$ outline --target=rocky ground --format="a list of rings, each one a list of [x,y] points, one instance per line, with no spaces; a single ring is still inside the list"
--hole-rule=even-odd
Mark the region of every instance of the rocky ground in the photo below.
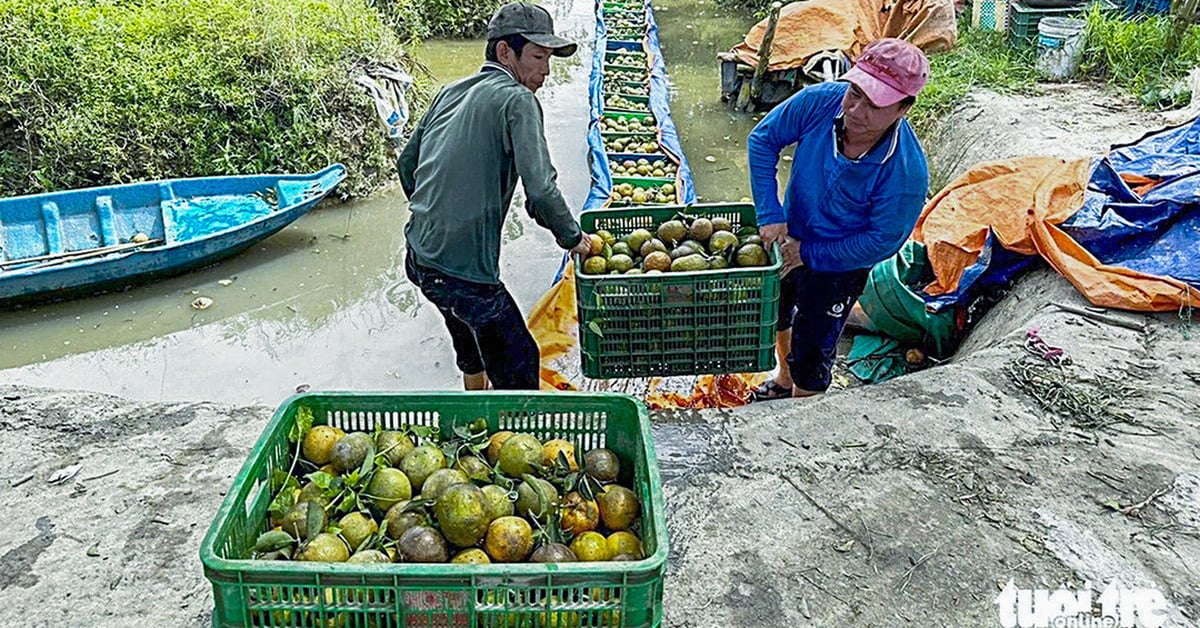
[[[1128,144],[1136,141],[1147,133],[1182,122],[1179,114],[1145,111],[1137,102],[1125,95],[1084,84],[1040,84],[1034,93],[1015,95],[1001,95],[986,89],[975,92],[941,123],[926,147],[929,156],[932,188],[937,189],[978,162],[1030,155],[1050,155],[1068,158],[1081,158],[1105,153],[1113,144]]]
[[[1128,586],[1160,589],[1169,602],[1170,625],[1194,626],[1200,617],[1200,434],[1197,430],[1200,405],[1200,340],[1170,316],[1122,316],[1148,325],[1145,332],[1093,322],[1046,305],[1052,301],[1083,305],[1067,282],[1047,271],[1028,278],[986,318],[952,362],[883,384],[858,388],[806,403],[754,405],[728,413],[702,413],[692,419],[711,439],[713,453],[732,447],[733,455],[711,457],[710,468],[667,482],[672,548],[677,558],[665,599],[670,626],[902,625],[918,621],[940,626],[999,626],[995,598],[1010,578],[1021,588],[1073,588],[1088,580],[1101,589],[1115,578]],[[1126,425],[1099,431],[1069,426],[1015,387],[1004,367],[1023,356],[1026,332],[1036,328],[1043,339],[1071,355],[1073,377],[1117,377],[1136,391],[1118,404],[1153,431]]]
[[[1030,274],[984,318],[951,362],[888,382],[830,394],[815,400],[771,403],[732,410],[658,414],[654,417],[665,481],[671,549],[664,605],[666,626],[1000,626],[996,597],[1011,579],[1019,589],[1102,587],[1111,582],[1162,592],[1165,626],[1200,625],[1200,331],[1174,315],[1105,314],[1129,324],[1124,327],[1061,311],[1050,303],[1085,305],[1068,283],[1047,270]],[[0,384],[0,451],[6,452],[0,517],[0,625],[208,625],[213,596],[199,561],[198,546],[226,491],[273,409],[200,403],[144,404],[105,395]],[[991,147],[969,142],[957,164],[1013,155],[1017,141],[1033,142],[1030,128],[1051,131],[1073,121],[1055,147],[1086,140],[1090,149],[1134,139],[1157,126],[1138,110],[1098,132],[1085,132],[1084,114],[1037,113],[1038,100],[984,95],[955,114],[962,133],[985,137],[996,124],[981,117],[1001,110],[1017,117],[1023,130]],[[1030,329],[1071,358],[1062,375],[1073,388],[1103,380],[1112,416],[1127,420],[1101,429],[1047,410],[1014,383],[1010,366],[1030,357],[1024,345]],[[1071,100],[1110,102],[1103,93],[1071,91]],[[1096,116],[1107,116],[1120,103],[1096,107]],[[75,474],[56,482],[64,469]]]

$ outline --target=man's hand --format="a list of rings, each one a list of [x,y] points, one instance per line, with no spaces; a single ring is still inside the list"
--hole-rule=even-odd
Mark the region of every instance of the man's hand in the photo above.
[[[786,236],[784,240],[781,244],[782,260],[782,275],[785,276],[794,269],[804,265],[800,253],[800,240]]]
[[[571,249],[570,252],[578,254],[586,258],[591,252],[591,236],[584,232],[581,237],[580,242]]]
[[[782,246],[788,235],[787,226],[786,222],[773,224],[764,225],[759,228],[760,237],[762,238],[764,247],[769,251],[772,245],[777,242]]]

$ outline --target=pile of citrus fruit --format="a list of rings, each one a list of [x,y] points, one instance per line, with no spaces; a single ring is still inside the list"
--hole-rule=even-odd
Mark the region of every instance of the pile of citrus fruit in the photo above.
[[[581,271],[586,275],[615,274],[650,274],[767,266],[771,261],[755,228],[747,226],[735,232],[730,220],[720,217],[711,218],[680,215],[658,224],[653,232],[648,229],[637,229],[619,238],[604,229],[591,234],[591,251],[583,260]]]
[[[454,436],[445,440],[428,427],[348,433],[328,425],[311,426],[311,413],[306,426],[302,416],[289,436],[296,447],[290,470],[275,473],[267,530],[255,540],[255,559],[366,563],[488,563],[598,561],[630,561],[644,559],[644,549],[639,536],[641,505],[634,491],[621,482],[623,465],[617,455],[602,447],[579,453],[570,441],[558,439],[541,442],[532,434],[501,431],[489,434],[483,418],[455,429]]]

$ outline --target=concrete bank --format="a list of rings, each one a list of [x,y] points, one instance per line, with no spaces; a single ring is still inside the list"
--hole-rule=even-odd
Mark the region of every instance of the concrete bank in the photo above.
[[[665,413],[655,416],[665,470],[672,552],[666,591],[666,625],[671,626],[927,625],[998,625],[996,597],[1009,578],[1020,588],[1102,587],[1112,581],[1162,591],[1171,625],[1195,625],[1200,614],[1200,387],[1200,335],[1169,317],[1111,313],[1148,326],[1144,332],[1092,322],[1047,306],[1050,301],[1083,304],[1064,280],[1043,270],[1032,275],[987,316],[953,362],[877,386],[861,387],[812,401],[772,403],[723,412]],[[0,446],[8,461],[0,475],[5,497],[0,504],[0,625],[203,625],[210,621],[211,592],[198,560],[198,545],[235,473],[272,411],[267,407],[233,407],[207,403],[143,404],[105,395],[0,385]],[[1009,380],[1004,367],[1022,355],[1025,332],[1032,327],[1073,358],[1072,374],[1117,377],[1135,391],[1119,405],[1158,435],[1134,435],[1061,426]],[[62,482],[51,482],[57,471],[79,464],[78,474]]]

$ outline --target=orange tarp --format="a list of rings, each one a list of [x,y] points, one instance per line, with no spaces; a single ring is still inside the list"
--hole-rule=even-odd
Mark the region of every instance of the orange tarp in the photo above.
[[[1049,157],[1029,157],[979,164],[946,186],[925,207],[911,237],[925,244],[935,279],[925,290],[932,296],[954,292],[965,269],[976,263],[983,250],[990,230],[1004,248],[1027,255],[1039,254],[1092,303],[1099,306],[1142,311],[1169,311],[1200,302],[1200,292],[1181,281],[1105,265],[1058,227],[1081,207],[1090,172],[1090,159],[1068,161]]]
[[[575,281],[572,262],[568,262],[561,279],[552,286],[550,290],[539,299],[528,316],[527,325],[539,347],[541,368],[541,389],[546,390],[577,390],[576,386],[554,369],[548,365],[571,352],[578,344],[578,338],[569,332],[577,330],[578,320],[575,293]]]
[[[892,37],[908,40],[927,52],[947,51],[957,41],[957,26],[952,0],[807,0],[786,5],[781,9],[769,55],[769,71],[781,71],[802,67],[809,57],[822,51],[840,51],[855,60],[866,45],[878,39]],[[743,41],[730,51],[741,61],[752,66],[757,66],[759,49],[767,27],[766,18],[749,30]]]
[[[694,409],[711,408],[730,408],[748,404],[753,390],[766,381],[769,375],[765,373],[753,374],[705,375],[698,378],[692,390],[687,394],[660,390],[661,379],[651,380],[646,397],[646,405],[652,409],[688,408]]]

